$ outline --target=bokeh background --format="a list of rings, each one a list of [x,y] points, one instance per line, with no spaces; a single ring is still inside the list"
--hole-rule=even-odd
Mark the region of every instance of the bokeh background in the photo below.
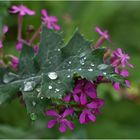
[[[19,54],[15,49],[16,38],[17,30],[17,15],[11,15],[7,12],[11,5],[15,4],[17,5],[22,3],[26,5],[30,8],[36,11],[36,16],[30,17],[26,16],[24,19],[23,35],[25,38],[28,25],[33,25],[37,29],[41,23],[40,16],[40,10],[44,8],[48,10],[49,14],[57,16],[59,18],[59,22],[64,32],[65,41],[68,41],[77,26],[86,37],[94,42],[98,39],[98,35],[94,30],[96,25],[100,26],[103,29],[107,29],[110,35],[113,42],[112,49],[117,49],[115,48],[120,47],[131,56],[131,63],[134,64],[134,69],[130,69],[130,78],[132,85],[130,89],[124,89],[119,92],[115,92],[111,85],[102,85],[98,88],[98,92],[99,96],[105,99],[105,105],[102,110],[102,114],[97,117],[96,123],[90,123],[86,125],[80,125],[77,121],[74,132],[66,131],[68,132],[64,134],[60,134],[56,128],[50,130],[46,128],[47,119],[43,118],[33,123],[30,118],[26,112],[26,108],[16,99],[9,104],[0,105],[0,138],[140,138],[140,2],[118,2],[113,1],[108,2],[104,1],[100,2],[89,2],[71,1],[67,2],[53,1],[43,2],[37,1],[21,2],[4,2],[0,1],[0,26],[7,24],[10,28],[8,33],[5,39],[4,46],[4,53],[11,53],[18,56]]]

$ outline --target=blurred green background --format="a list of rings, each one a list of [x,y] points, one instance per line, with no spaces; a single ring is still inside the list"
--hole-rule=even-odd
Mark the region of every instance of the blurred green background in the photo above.
[[[46,128],[46,118],[42,118],[42,119],[35,122],[31,121],[29,116],[27,115],[25,107],[16,100],[15,100],[9,104],[1,105],[0,108],[0,138],[140,138],[140,2],[121,2],[117,1],[108,2],[104,1],[100,2],[82,2],[78,1],[61,2],[57,1],[39,2],[40,1],[25,2],[19,1],[21,2],[0,2],[0,22],[9,26],[9,32],[5,39],[4,45],[4,49],[5,53],[10,53],[14,54],[18,56],[19,55],[15,49],[16,38],[17,28],[17,15],[10,15],[7,11],[10,6],[14,4],[18,5],[22,3],[26,5],[30,8],[36,11],[36,16],[31,17],[25,16],[24,21],[24,25],[23,36],[26,37],[26,32],[28,25],[34,25],[35,29],[39,26],[41,22],[40,17],[40,10],[44,8],[47,9],[50,15],[54,15],[58,17],[66,42],[70,37],[77,26],[80,30],[86,37],[94,42],[99,38],[98,34],[94,30],[96,25],[100,26],[103,29],[107,29],[110,35],[113,42],[112,49],[117,49],[115,48],[120,47],[131,56],[131,63],[134,64],[134,69],[130,69],[130,79],[133,86],[129,89],[125,90],[121,90],[119,93],[115,92],[111,86],[101,85],[98,90],[99,96],[105,99],[105,105],[102,110],[102,114],[97,117],[97,122],[84,125],[79,125],[78,121],[75,121],[75,128],[74,132],[67,131],[67,134],[60,134],[56,128],[50,130]]]

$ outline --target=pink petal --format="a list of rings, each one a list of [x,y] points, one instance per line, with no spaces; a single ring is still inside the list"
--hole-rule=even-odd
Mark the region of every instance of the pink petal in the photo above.
[[[120,74],[120,75],[124,77],[128,77],[129,75],[129,74],[128,70],[122,70]]]
[[[129,80],[125,80],[125,82],[127,86],[128,87],[132,86],[131,85]]]
[[[70,93],[64,97],[63,100],[65,102],[70,102],[71,97],[71,93]]]
[[[3,46],[3,44],[1,40],[0,41],[0,48],[4,47]]]
[[[80,115],[79,120],[81,124],[84,124],[85,122],[86,114],[86,110],[84,110]]]
[[[3,30],[3,34],[7,33],[8,31],[8,26],[4,25]]]
[[[89,113],[88,116],[91,121],[94,122],[96,121],[96,119],[95,115],[94,115],[91,113]]]
[[[73,108],[67,108],[69,109],[65,109],[65,111],[64,111],[62,116],[65,118],[67,116],[73,113],[74,112]]]
[[[42,8],[41,13],[44,17],[48,17],[48,14],[46,10],[44,8],[43,10]]]
[[[54,126],[57,122],[57,120],[50,120],[48,123],[47,127],[50,128],[54,127]]]
[[[120,84],[117,82],[116,81],[113,85],[114,89],[118,91],[119,89],[120,91]]]
[[[85,93],[90,97],[94,99],[94,97],[95,99],[97,95],[96,92],[95,86],[93,85],[94,84],[88,81],[85,86],[84,89]]]
[[[66,132],[66,126],[64,122],[61,122],[60,124],[59,131],[62,133]]]
[[[16,47],[17,50],[20,51],[22,50],[23,46],[24,45],[20,42],[17,42]]]
[[[55,116],[56,117],[61,116],[54,110],[48,110],[48,112],[47,110],[45,114],[48,116]]]
[[[74,129],[74,124],[71,122],[67,120],[65,120],[65,124],[72,130]]]
[[[55,30],[57,30],[57,31],[61,29],[61,27],[59,25],[55,24],[53,25]]]
[[[80,100],[78,96],[74,94],[73,97],[75,101],[75,102],[79,102],[79,100]]]
[[[85,94],[83,93],[81,93],[80,98],[80,103],[83,105],[87,103],[87,98]]]
[[[122,56],[123,55],[122,50],[123,49],[119,48],[117,50],[120,55]]]
[[[94,108],[97,108],[98,106],[97,102],[96,102],[92,101],[94,102],[88,103],[87,106],[86,104],[87,108],[92,108],[90,109]]]
[[[99,27],[97,26],[96,25],[95,31],[101,35],[103,34],[103,33]]]

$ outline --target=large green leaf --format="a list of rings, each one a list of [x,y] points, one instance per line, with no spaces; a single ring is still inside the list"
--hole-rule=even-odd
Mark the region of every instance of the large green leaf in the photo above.
[[[91,48],[91,42],[87,40],[80,34],[78,30],[76,30],[69,42],[65,45],[62,38],[60,34],[52,30],[48,30],[45,25],[43,27],[41,36],[40,47],[39,51],[37,55],[34,54],[32,48],[28,46],[24,46],[22,51],[20,57],[19,71],[15,74],[8,74],[8,81],[4,82],[0,87],[0,101],[5,101],[8,99],[13,97],[18,91],[22,92],[23,98],[25,102],[27,109],[28,113],[38,113],[43,112],[46,107],[50,107],[48,101],[56,99],[62,98],[66,93],[71,91],[74,85],[74,81],[73,79],[74,75],[78,75],[89,80],[96,80],[97,76],[104,75],[108,79],[122,83],[125,81],[120,77],[114,73],[114,71],[109,64],[104,64],[103,59],[105,48],[101,48],[95,49]]]

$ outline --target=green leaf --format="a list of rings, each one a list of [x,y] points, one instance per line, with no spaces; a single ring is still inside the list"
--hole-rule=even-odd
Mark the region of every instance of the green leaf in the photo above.
[[[43,113],[46,108],[49,108],[51,99],[54,103],[58,99],[63,97],[66,93],[71,91],[74,85],[74,75],[78,75],[89,80],[95,81],[99,75],[104,75],[108,79],[122,83],[123,83],[122,77],[117,77],[112,67],[108,64],[104,64],[103,59],[105,48],[101,47],[102,48],[95,49],[91,48],[91,41],[86,40],[79,32],[80,31],[76,30],[69,42],[65,45],[62,38],[60,33],[56,32],[53,30],[48,30],[44,25],[42,31],[41,37],[39,53],[35,55],[32,48],[24,45],[24,47],[21,53],[20,58],[19,70],[16,74],[8,75],[8,81],[4,82],[5,84],[0,85],[0,101],[5,101],[11,98],[18,92],[22,92],[23,98],[25,102],[27,109],[28,113],[31,113],[32,119],[35,119],[37,114]]]

